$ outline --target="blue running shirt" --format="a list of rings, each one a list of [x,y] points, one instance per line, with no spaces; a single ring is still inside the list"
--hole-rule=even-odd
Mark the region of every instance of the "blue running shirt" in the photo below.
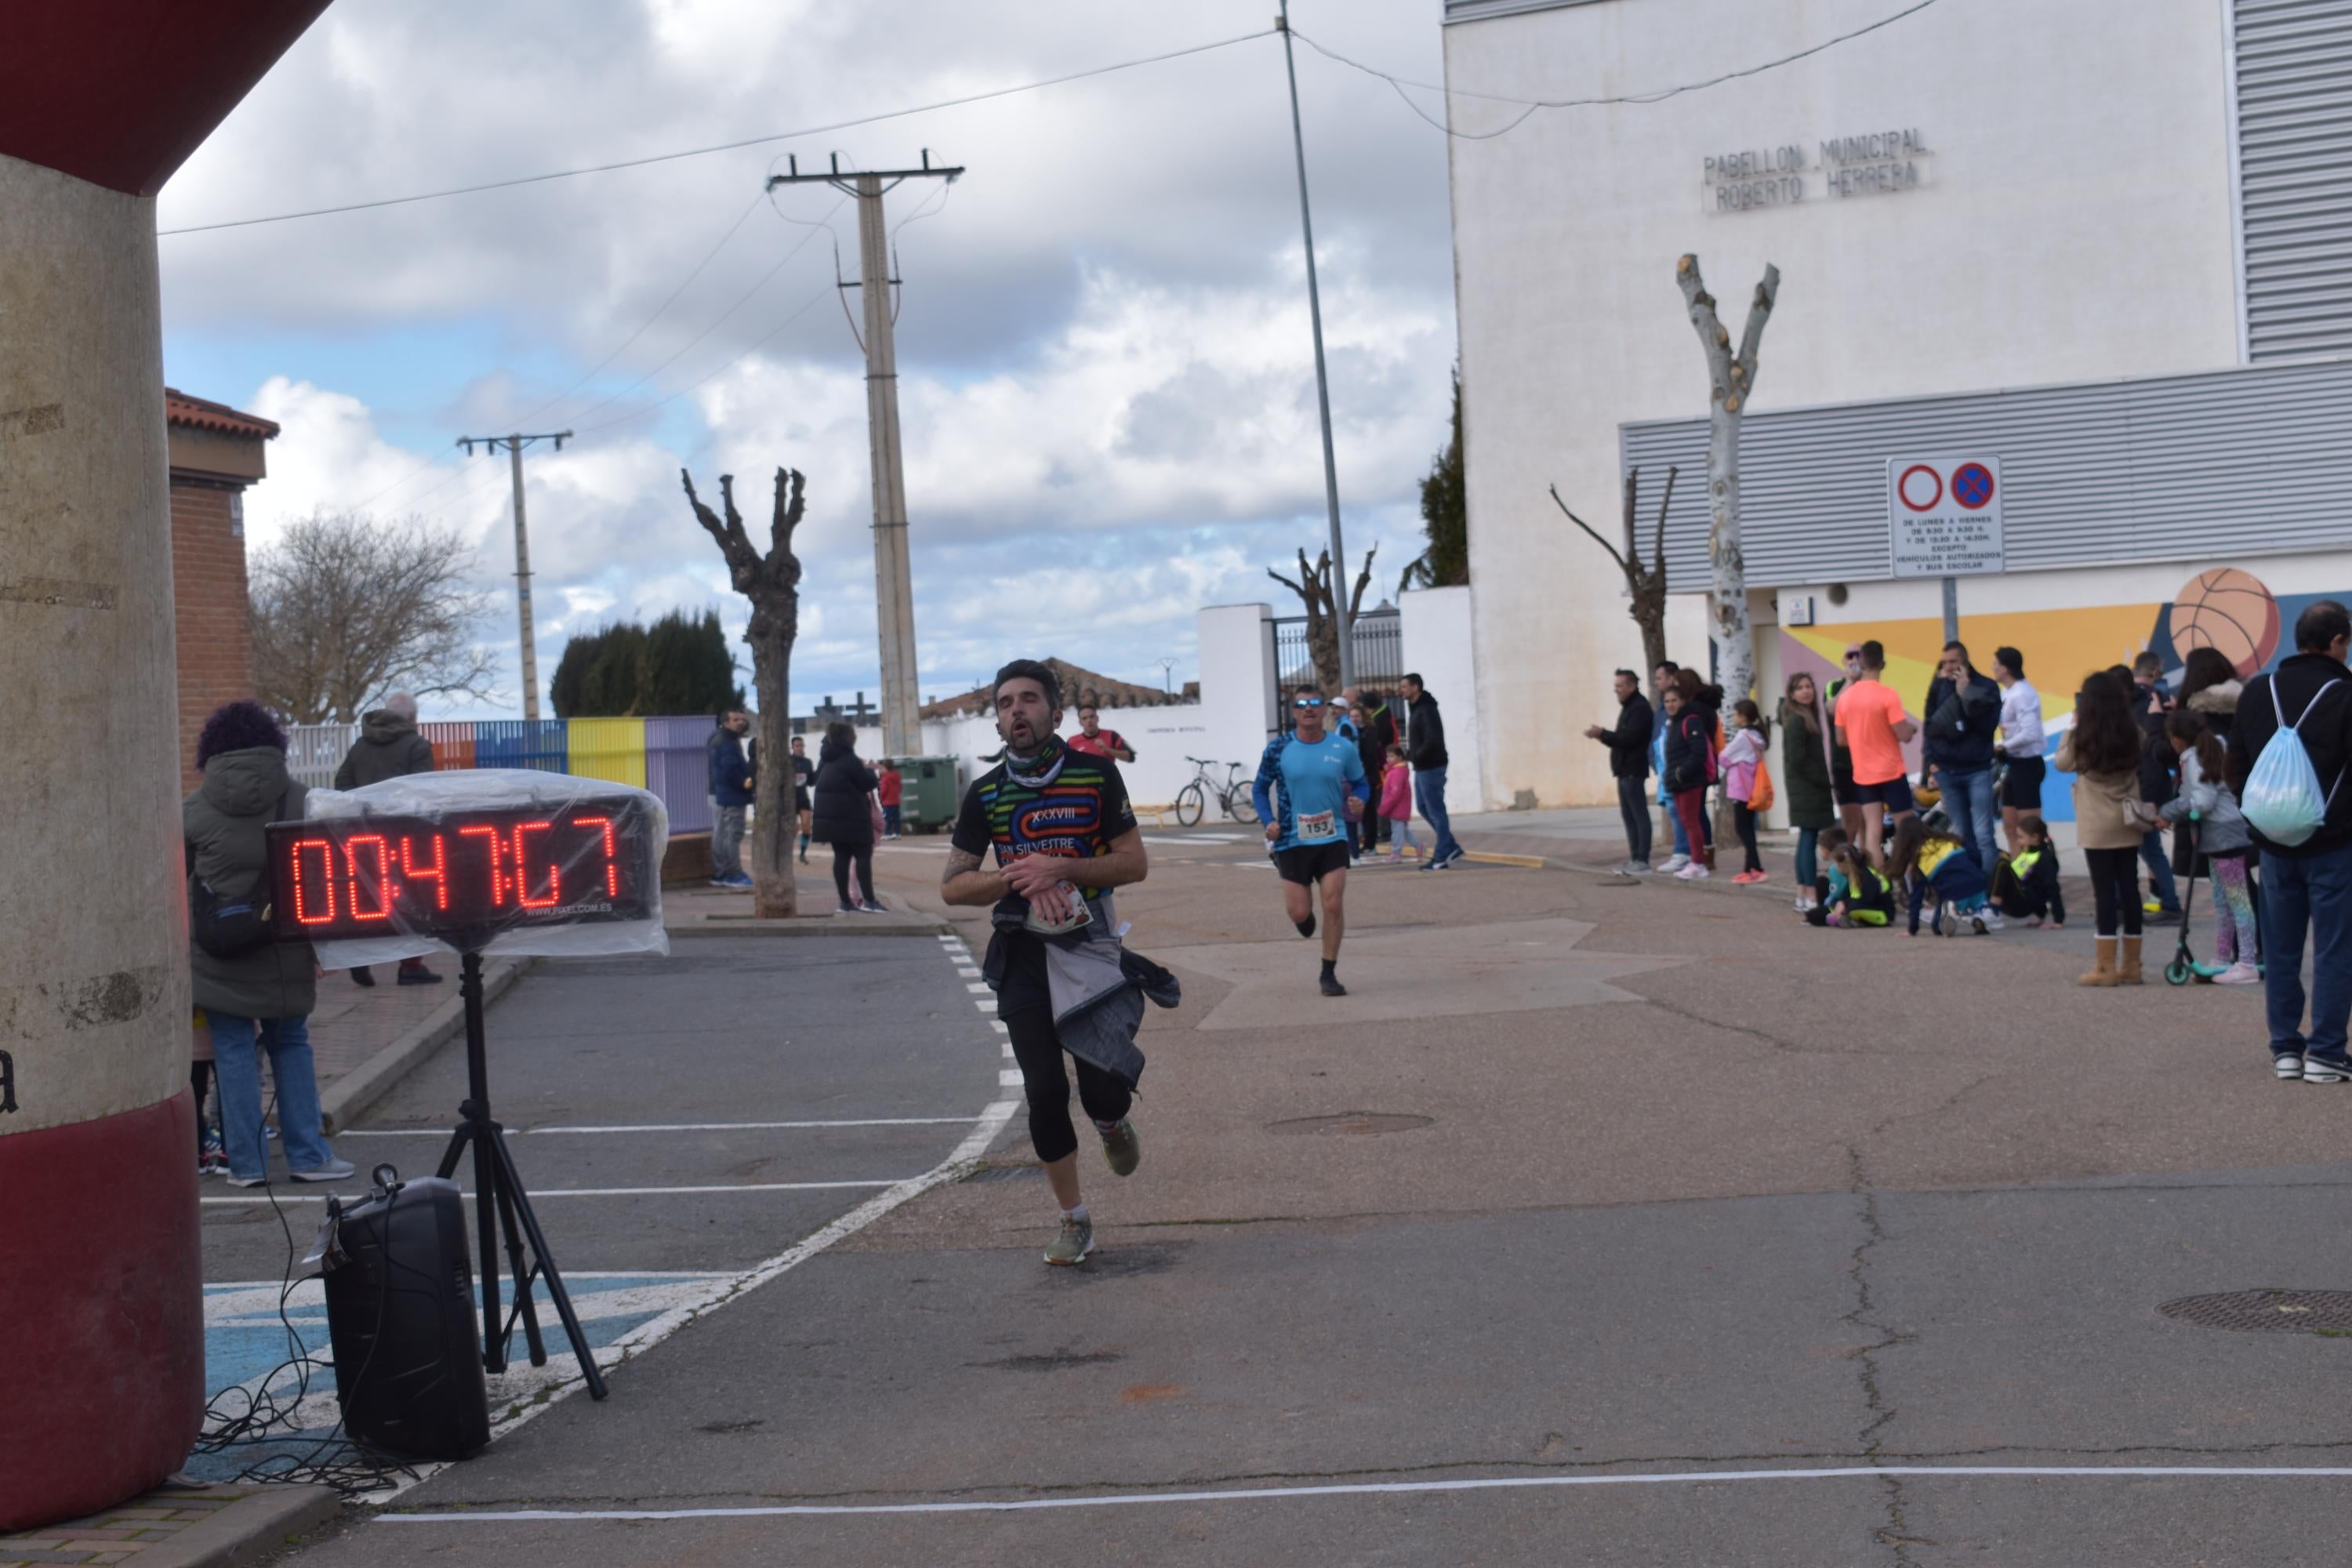
[[[1319,742],[1308,743],[1293,735],[1278,736],[1266,745],[1252,793],[1261,819],[1276,824],[1281,830],[1272,847],[1277,849],[1346,841],[1349,826],[1343,803],[1349,794],[1369,801],[1370,788],[1356,744],[1328,731]]]

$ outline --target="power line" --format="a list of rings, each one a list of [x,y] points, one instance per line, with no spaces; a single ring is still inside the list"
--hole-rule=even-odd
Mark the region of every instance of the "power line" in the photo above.
[[[835,132],[913,115],[968,105],[1223,48],[1274,35],[1271,27],[1247,34],[927,104],[862,116],[835,122],[651,155],[398,196],[157,231],[159,237],[233,228],[397,205],[637,167]]]
[[[1937,0],[1920,0],[1907,8],[1795,53],[1701,80],[1639,93],[1562,100],[1531,100],[1482,92],[1403,78],[1339,54],[1294,28],[1293,36],[1327,58],[1387,82],[1403,103],[1423,121],[1454,139],[1475,141],[1496,139],[1517,128],[1539,110],[1619,105],[1646,105],[1780,68],[1876,31],[1928,8]],[[1407,87],[1523,107],[1522,112],[1496,130],[1481,132],[1461,132],[1430,114],[1404,92]]]
[[[583,426],[582,435],[607,429],[632,421],[698,388],[747,359],[835,289],[835,285],[826,285],[810,297],[736,356],[692,382],[633,412],[596,425]]]

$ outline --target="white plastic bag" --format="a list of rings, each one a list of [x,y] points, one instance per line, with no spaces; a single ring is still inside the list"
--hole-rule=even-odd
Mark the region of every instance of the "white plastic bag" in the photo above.
[[[2323,796],[2317,775],[2297,731],[2301,724],[2339,681],[2330,680],[2312,700],[2293,726],[2284,721],[2274,674],[2270,688],[2278,725],[2251,770],[2241,806],[2242,816],[2264,839],[2286,848],[2301,845],[2316,834],[2333,800],[2333,788]]]

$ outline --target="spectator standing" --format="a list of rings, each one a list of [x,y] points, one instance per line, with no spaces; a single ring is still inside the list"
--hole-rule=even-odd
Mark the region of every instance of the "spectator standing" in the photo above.
[[[233,953],[216,953],[205,946],[201,927],[190,935],[190,966],[194,1005],[204,1012],[210,1031],[231,1185],[265,1186],[268,1179],[257,1052],[268,1052],[282,1143],[293,1179],[309,1182],[341,1181],[354,1173],[352,1164],[336,1159],[321,1134],[321,1115],[306,1019],[315,1007],[316,956],[309,942],[264,941]],[[266,826],[304,816],[307,789],[288,773],[285,733],[258,703],[241,700],[213,712],[200,734],[196,756],[203,781],[183,802],[183,826],[192,911],[203,902],[200,891],[226,903],[259,895],[268,876]]]
[[[2210,646],[2191,649],[2184,659],[2177,710],[2196,713],[2226,752],[2243,686],[2228,657]],[[2199,852],[2191,842],[2189,825],[2183,820],[2175,827],[2172,865],[2177,875],[2210,876],[2206,855]],[[2250,874],[2256,861],[2249,839],[2244,866]],[[2226,778],[2209,775],[2209,782],[2226,784]]]
[[[1810,910],[1816,901],[1819,835],[1835,824],[1833,775],[1825,726],[1814,676],[1801,672],[1789,678],[1780,709],[1782,791],[1792,827],[1797,835],[1795,871],[1799,886],[1793,906],[1801,911]]]
[[[848,723],[835,721],[826,727],[813,785],[814,838],[832,847],[838,913],[883,913],[887,910],[873,898],[872,859],[876,831],[870,797],[880,781],[855,752],[855,731]],[[860,895],[853,900],[850,880],[854,868]]]
[[[741,865],[740,851],[750,807],[754,798],[754,771],[745,751],[743,738],[750,729],[750,716],[740,710],[725,713],[707,742],[709,793],[714,802],[714,823],[710,848],[712,866],[711,886],[728,889],[749,889],[754,884]]]
[[[1448,869],[1465,858],[1465,852],[1453,837],[1444,795],[1448,755],[1436,697],[1428,691],[1418,674],[1406,674],[1402,688],[1407,705],[1407,744],[1417,802],[1422,814],[1433,826],[1434,842],[1431,858],[1421,866],[1423,871]]]
[[[2239,805],[2227,782],[2226,749],[2200,713],[2179,708],[2167,718],[2168,738],[2179,759],[2179,792],[2161,811],[2164,817],[2191,833],[2190,849],[2207,861],[2215,893],[2215,960],[2229,966],[2212,980],[2224,984],[2258,984],[2256,917],[2247,876],[2246,856],[2252,843]]]
[[[1825,692],[1832,738],[1831,752],[1833,802],[1839,814],[1839,825],[1850,841],[1860,841],[1864,819],[1853,780],[1852,751],[1835,731],[1834,707],[1841,693],[1861,676],[1861,644],[1853,643],[1844,649],[1842,665],[1843,674],[1832,678]]]
[[[1666,783],[1693,852],[1690,861],[1675,873],[1678,879],[1707,879],[1713,871],[1713,847],[1706,843],[1704,826],[1706,790],[1717,774],[1716,723],[1721,691],[1704,683],[1694,669],[1679,669],[1667,695]]]
[[[1732,879],[1742,886],[1766,879],[1767,875],[1761,864],[1757,830],[1759,801],[1769,777],[1764,763],[1769,740],[1769,729],[1753,700],[1742,699],[1733,705],[1734,721],[1729,736],[1718,746],[1726,798],[1731,803],[1735,830],[1744,851],[1743,870]]]
[[[1855,796],[1863,816],[1861,847],[1864,858],[1883,870],[1886,867],[1882,847],[1887,826],[1913,815],[1915,807],[1901,748],[1917,733],[1916,726],[1906,716],[1901,699],[1884,683],[1885,652],[1881,643],[1871,639],[1857,646],[1858,673],[1837,695],[1833,717],[1836,734],[1852,753]]]
[[[1621,668],[1614,672],[1614,692],[1620,707],[1615,726],[1589,725],[1583,733],[1609,747],[1611,772],[1615,782],[1629,851],[1628,858],[1619,868],[1624,875],[1651,875],[1652,825],[1647,800],[1651,747],[1655,723],[1654,712],[1641,689],[1639,677],[1631,669]]]
[[[1406,848],[1411,847],[1417,859],[1422,852],[1410,826],[1413,809],[1411,790],[1411,772],[1402,742],[1391,746],[1378,799],[1378,812],[1393,825],[1395,843],[1388,858],[1392,862],[1401,861]]]
[[[1376,800],[1384,798],[1381,793],[1391,750],[1400,741],[1394,716],[1384,694],[1349,687],[1343,694],[1355,714],[1359,752]],[[1369,813],[1358,825],[1360,851],[1368,853],[1391,837],[1391,818],[1377,811]]]
[[[2142,909],[2132,865],[2147,831],[2138,783],[2144,735],[2132,711],[2131,688],[2099,671],[2086,678],[2076,699],[2073,726],[2054,759],[2058,771],[2075,773],[2073,789],[2078,842],[2091,874],[2096,915],[2095,968],[2078,979],[2084,986],[2103,987],[2141,984]]]
[[[1650,752],[1651,767],[1659,779],[1656,798],[1665,821],[1662,831],[1670,837],[1674,853],[1654,869],[1664,873],[1676,873],[1691,863],[1692,858],[1685,825],[1666,782],[1665,749],[1668,728],[1663,717],[1666,692],[1675,687],[1681,668],[1673,660],[1664,660],[1653,672],[1658,716],[1654,716],[1654,735]],[[1702,844],[1712,844],[1712,822],[1702,813]]]
[[[796,735],[790,740],[791,761],[793,772],[795,809],[798,833],[798,858],[801,865],[808,864],[808,849],[812,839],[814,764],[806,755],[804,737]]]
[[[2245,785],[2257,760],[2282,727],[2293,727],[2311,763],[2326,805],[2317,830],[2298,844],[2285,845],[2262,833],[2259,809],[2250,813],[2251,837],[2263,856],[2258,904],[2270,1047],[2278,1078],[2324,1084],[2352,1081],[2352,1060],[2347,1054],[2347,1022],[2352,1022],[2352,794],[2342,788],[2347,764],[2352,764],[2352,669],[2346,667],[2352,619],[2342,604],[2323,599],[2305,608],[2296,621],[2296,653],[2246,684],[2227,749],[2229,780],[2242,806],[2252,806]],[[2303,1030],[2306,994],[2301,971],[2306,936],[2312,952],[2309,1033]]]
[[[1955,836],[1975,858],[1980,873],[1989,878],[1997,860],[1994,827],[1997,807],[1993,774],[1995,742],[2002,709],[2002,692],[1996,683],[1975,669],[1965,645],[1956,640],[1944,646],[1937,677],[1931,683],[1924,709],[1924,750],[1926,764],[1932,769]]]
[[[893,759],[883,759],[878,770],[876,797],[882,815],[882,837],[895,840],[900,836],[903,791],[903,778]]]
[[[2000,803],[2006,849],[2013,856],[2021,852],[2025,837],[2021,823],[2029,816],[2039,818],[2042,808],[2042,792],[2046,774],[2046,741],[2042,703],[2037,689],[2026,679],[2023,655],[2012,647],[2002,647],[1995,650],[1994,679],[2001,693],[1999,742],[1995,750],[2008,769],[2001,784]]]
[[[1090,702],[1081,704],[1076,712],[1081,731],[1067,742],[1070,749],[1080,752],[1130,763],[1136,760],[1136,752],[1118,731],[1100,729],[1098,707]]]
[[[2134,697],[2133,710],[2143,738],[2140,774],[2140,798],[2150,809],[2151,821],[2176,795],[2176,755],[2166,736],[2166,718],[2171,705],[2161,687],[2162,661],[2152,652],[2139,654],[2126,679]],[[2166,845],[2164,829],[2160,822],[2143,834],[2139,858],[2147,869],[2149,898],[2143,910],[2162,919],[2179,918],[2177,885]]]
[[[362,715],[361,738],[351,746],[334,778],[334,789],[344,792],[393,778],[433,772],[436,764],[432,745],[417,730],[417,707],[413,695],[397,690],[387,697],[383,708]],[[444,977],[427,968],[422,956],[401,961],[396,979],[403,985],[441,983]],[[370,967],[362,965],[350,970],[353,982],[370,988],[375,984]]]

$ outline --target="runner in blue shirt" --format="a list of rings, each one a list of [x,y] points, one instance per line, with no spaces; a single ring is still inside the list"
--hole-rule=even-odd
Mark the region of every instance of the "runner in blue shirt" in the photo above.
[[[1349,825],[1360,817],[1370,794],[1358,747],[1325,729],[1326,700],[1318,686],[1298,686],[1291,702],[1296,732],[1271,740],[1263,754],[1252,794],[1283,885],[1286,911],[1303,937],[1313,937],[1318,928],[1310,888],[1319,882],[1323,936],[1320,989],[1327,997],[1347,994],[1335,972],[1344,925],[1342,903],[1349,859]]]

